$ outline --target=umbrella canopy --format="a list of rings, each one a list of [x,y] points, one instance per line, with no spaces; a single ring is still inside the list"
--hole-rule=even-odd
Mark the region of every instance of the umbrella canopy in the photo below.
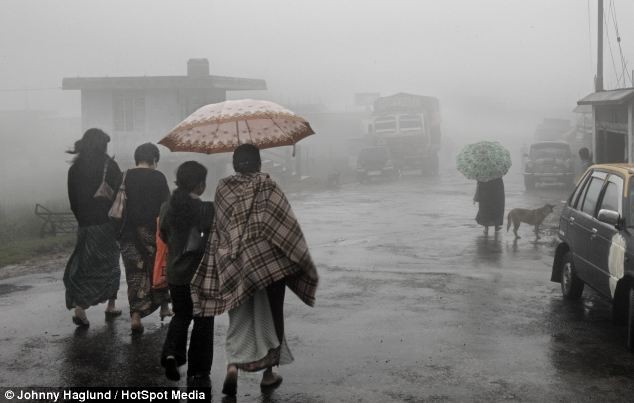
[[[457,156],[457,168],[466,178],[486,182],[504,176],[508,171],[512,165],[509,151],[497,142],[483,141],[465,146]]]
[[[275,103],[268,101],[246,99],[227,101],[203,106],[190,115],[180,123],[166,136],[158,142],[173,151],[181,151],[205,153],[209,154],[234,151],[239,145],[247,143],[253,144],[262,149],[281,146],[293,145],[302,139],[314,133],[308,122],[291,111]]]

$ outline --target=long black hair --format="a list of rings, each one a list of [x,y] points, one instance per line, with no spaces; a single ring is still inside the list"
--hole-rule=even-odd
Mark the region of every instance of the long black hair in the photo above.
[[[189,228],[197,218],[200,212],[196,208],[197,205],[190,195],[198,186],[205,183],[207,175],[207,169],[201,164],[195,161],[187,161],[179,166],[176,173],[176,183],[177,187],[173,192],[170,198],[167,218],[170,224],[177,229]]]
[[[73,163],[80,161],[84,162],[95,163],[101,165],[106,158],[109,158],[107,154],[107,145],[110,140],[110,136],[100,129],[96,128],[91,128],[84,133],[81,139],[75,142],[74,149],[66,151],[67,153],[76,155],[73,161]]]

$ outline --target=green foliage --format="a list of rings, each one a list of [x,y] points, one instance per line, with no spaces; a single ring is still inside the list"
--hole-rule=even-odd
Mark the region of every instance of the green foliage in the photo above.
[[[0,244],[0,267],[12,264],[20,263],[39,256],[62,252],[70,252],[75,243],[76,235],[64,235],[62,236],[13,240],[7,243]]]
[[[53,236],[52,237],[40,238],[40,230],[42,222],[34,213],[34,206],[25,205],[5,206],[0,205],[0,267],[11,264],[16,264],[35,257],[56,252],[69,251],[74,244],[75,239],[75,235]],[[50,204],[53,208],[57,207],[56,203],[52,202]]]

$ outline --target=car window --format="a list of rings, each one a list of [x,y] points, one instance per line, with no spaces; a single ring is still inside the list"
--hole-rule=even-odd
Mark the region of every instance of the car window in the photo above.
[[[593,216],[595,211],[596,206],[599,195],[604,182],[604,180],[596,177],[592,177],[586,191],[581,210],[585,213]]]
[[[619,207],[619,201],[620,193],[617,185],[613,182],[608,182],[605,189],[602,200],[601,204],[600,209],[604,209],[609,210],[620,212]]]
[[[589,182],[588,177],[589,179],[590,175],[586,175],[588,176],[583,177],[575,190],[572,194],[568,202],[569,206],[576,209],[579,204],[579,207],[583,199],[579,197],[584,192],[588,182]]]

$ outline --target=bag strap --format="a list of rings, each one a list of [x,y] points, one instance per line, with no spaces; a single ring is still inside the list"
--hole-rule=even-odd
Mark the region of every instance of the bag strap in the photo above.
[[[121,184],[119,188],[120,191],[125,191],[125,182],[128,170],[127,170],[125,171],[124,171],[122,180]]]
[[[102,183],[106,181],[106,177],[107,173],[108,165],[109,158],[106,158],[104,165],[103,173],[102,178]]]

